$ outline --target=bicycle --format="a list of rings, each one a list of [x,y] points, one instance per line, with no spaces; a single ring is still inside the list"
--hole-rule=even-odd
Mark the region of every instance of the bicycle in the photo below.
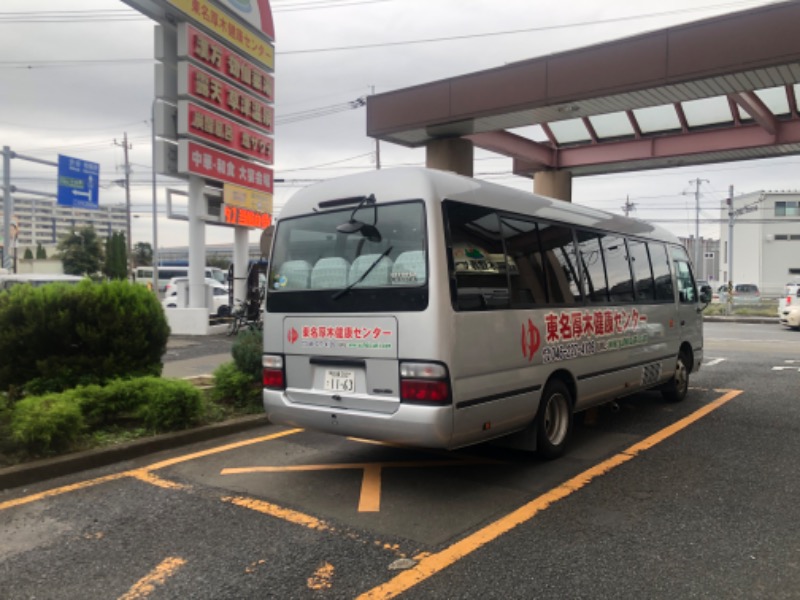
[[[229,318],[228,326],[226,332],[228,336],[233,336],[237,334],[244,325],[248,322],[246,305],[240,301],[237,301],[237,303],[231,312]]]
[[[238,301],[230,316],[230,320],[228,324],[227,335],[231,336],[235,335],[245,327],[251,331],[259,331],[263,330],[263,315],[260,307],[255,311],[245,303]]]

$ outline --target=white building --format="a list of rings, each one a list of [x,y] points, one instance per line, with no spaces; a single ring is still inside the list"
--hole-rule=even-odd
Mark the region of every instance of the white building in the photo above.
[[[780,296],[787,282],[800,281],[800,191],[762,191],[734,197],[732,209],[736,214],[733,231],[733,283],[750,283],[758,285],[762,296]],[[729,274],[728,253],[729,242],[728,233],[728,219],[729,207],[724,200],[721,206],[719,279],[723,282],[728,281]]]
[[[38,243],[46,248],[48,256],[52,254],[59,240],[70,233],[91,225],[100,237],[105,239],[115,232],[125,232],[127,228],[127,213],[125,205],[100,206],[97,210],[80,209],[58,205],[55,199],[47,198],[15,197],[13,223],[18,226],[17,241],[17,252],[20,259],[27,248],[35,254]],[[0,223],[2,223],[2,205],[0,202]]]

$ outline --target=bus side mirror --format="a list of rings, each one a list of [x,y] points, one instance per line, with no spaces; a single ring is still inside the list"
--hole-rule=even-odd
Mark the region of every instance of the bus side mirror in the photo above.
[[[700,302],[704,304],[708,304],[711,302],[713,293],[711,286],[706,285],[701,287],[699,297]]]

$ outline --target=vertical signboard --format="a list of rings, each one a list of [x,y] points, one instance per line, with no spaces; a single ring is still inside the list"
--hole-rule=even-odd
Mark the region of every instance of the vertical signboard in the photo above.
[[[62,155],[58,155],[58,170],[57,205],[86,209],[99,209],[99,164]]]

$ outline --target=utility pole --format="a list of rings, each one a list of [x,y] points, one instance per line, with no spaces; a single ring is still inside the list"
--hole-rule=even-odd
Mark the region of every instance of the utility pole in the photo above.
[[[635,210],[635,203],[631,203],[629,199],[629,195],[627,196],[626,197],[626,201],[622,208],[623,211],[625,216],[628,217],[631,211]]]
[[[2,262],[0,262],[0,268],[6,267],[10,271],[13,267],[11,251],[11,221],[14,210],[14,206],[11,181],[10,176],[10,169],[12,154],[13,154],[9,146],[3,146],[3,185],[4,207],[3,244],[3,249]]]
[[[690,183],[695,183],[696,186],[695,191],[696,213],[695,226],[695,264],[696,276],[699,272],[701,263],[701,248],[699,232],[699,225],[700,205],[699,201],[700,197],[700,186],[702,182],[709,183],[709,180],[698,178],[689,182]]]
[[[380,145],[379,140],[376,136],[375,141],[375,151],[376,169],[379,170],[381,169],[380,152]],[[375,91],[374,86],[370,86],[371,88],[371,95],[374,95]]]
[[[734,221],[736,214],[733,206],[734,188],[732,184],[729,187],[729,196],[727,200],[728,208],[728,244],[727,253],[728,271],[726,313],[728,315],[732,314],[733,290],[733,247]]]
[[[124,183],[126,199],[126,232],[127,258],[126,262],[128,269],[128,276],[130,277],[132,273],[132,265],[131,222],[130,180],[130,169],[129,156],[128,152],[131,146],[128,142],[127,133],[124,132],[123,142],[120,143],[114,140],[115,145],[123,147],[124,153],[124,160],[125,178]]]

